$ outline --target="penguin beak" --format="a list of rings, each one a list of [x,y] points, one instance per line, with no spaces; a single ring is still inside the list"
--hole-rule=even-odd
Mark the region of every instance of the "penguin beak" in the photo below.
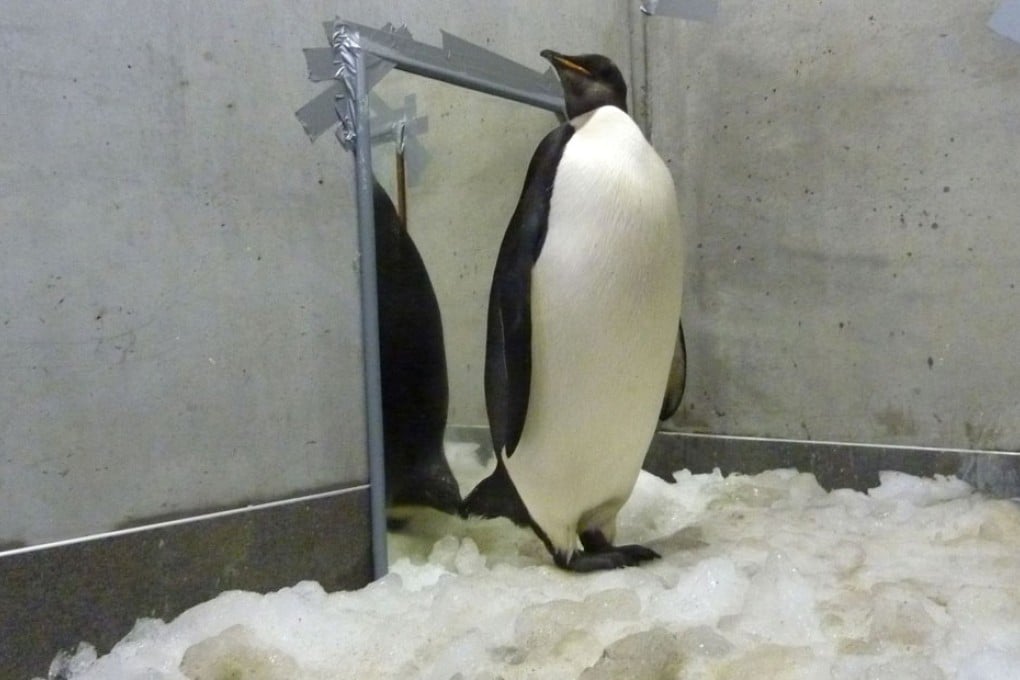
[[[558,70],[562,68],[574,71],[585,76],[592,76],[591,72],[587,69],[569,58],[552,50],[547,49],[540,52],[540,56],[546,59]]]

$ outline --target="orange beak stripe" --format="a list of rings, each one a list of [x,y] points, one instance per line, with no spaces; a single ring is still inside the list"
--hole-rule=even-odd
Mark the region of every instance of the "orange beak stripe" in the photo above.
[[[588,76],[592,75],[590,71],[577,63],[565,58],[561,56],[556,56],[555,60],[562,65],[570,69]]]

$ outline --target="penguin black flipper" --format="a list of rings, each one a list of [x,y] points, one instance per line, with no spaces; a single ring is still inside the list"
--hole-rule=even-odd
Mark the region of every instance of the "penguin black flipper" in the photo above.
[[[665,395],[659,417],[660,422],[669,418],[678,410],[685,389],[686,375],[686,351],[682,320],[679,325],[674,354],[671,362]]]
[[[553,186],[557,165],[575,128],[564,123],[548,134],[539,145],[530,162],[518,204],[512,216],[498,253],[489,300],[485,362],[485,387],[486,407],[493,447],[497,457],[497,468],[471,491],[461,506],[461,516],[507,517],[519,525],[531,524],[531,520],[506,470],[502,456],[511,456],[518,444],[526,417],[531,383],[531,316],[530,291],[531,271],[540,254],[546,234]]]
[[[388,194],[373,177],[380,345],[385,473],[385,484],[388,506],[424,505],[455,514],[461,503],[459,488],[446,459],[443,444],[449,397],[443,330],[438,302],[423,260]]]
[[[546,234],[554,180],[557,166],[567,143],[575,131],[569,124],[563,124],[548,134],[539,145],[529,165],[521,195],[499,250],[489,300],[485,365],[485,382],[486,404],[494,450],[509,457],[515,450],[523,428],[527,411],[531,376],[531,318],[530,291],[531,271],[540,254]]]

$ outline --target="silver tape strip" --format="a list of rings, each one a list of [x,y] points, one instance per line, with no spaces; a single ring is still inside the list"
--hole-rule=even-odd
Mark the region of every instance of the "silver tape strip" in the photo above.
[[[295,114],[309,138],[313,141],[337,123],[337,117],[336,104],[338,97],[343,97],[345,90],[343,85],[335,81],[331,86],[301,107]]]
[[[1020,0],[1004,0],[993,14],[988,23],[989,28],[1001,35],[1016,42],[1020,43]]]
[[[359,64],[365,64],[365,60],[358,57],[361,47],[360,33],[352,25],[336,22],[330,41],[334,54],[334,62],[337,66],[337,78],[344,86],[347,95],[336,99],[336,112],[340,120],[340,127],[337,134],[342,145],[349,150],[353,148],[356,135],[356,126],[358,106],[356,101],[358,68]],[[367,74],[361,74],[363,78],[367,78]]]
[[[333,52],[332,48],[326,47],[320,48],[304,48],[303,52],[305,56],[309,79],[314,82],[320,82],[334,79],[336,75],[336,67],[333,61]]]
[[[661,16],[678,18],[695,21],[714,22],[718,13],[718,0],[644,0],[640,7],[642,13],[651,16]]]

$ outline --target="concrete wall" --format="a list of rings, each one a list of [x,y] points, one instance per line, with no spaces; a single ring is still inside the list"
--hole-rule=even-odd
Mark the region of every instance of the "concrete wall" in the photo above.
[[[0,25],[0,141],[0,498],[0,543],[45,541],[114,528],[127,521],[284,496],[366,479],[359,310],[349,164],[335,143],[311,145],[292,112],[323,88],[307,81],[301,47],[326,44],[320,22],[336,14],[335,2],[148,3],[87,1],[68,4],[6,3]]]
[[[658,18],[647,21],[653,141],[672,162],[696,236],[685,300],[691,379],[683,413],[673,423],[682,429],[735,434],[959,447],[1020,448],[1020,325],[1020,206],[1017,177],[1020,136],[1020,47],[986,28],[995,0],[947,0],[897,3],[801,0],[781,3],[723,1],[714,25]]]
[[[1018,246],[1015,149],[1020,148],[1020,47],[985,28],[995,2],[883,3],[721,3],[716,23],[639,17],[635,5],[579,0],[538,8],[529,4],[321,2],[244,7],[222,0],[200,6],[83,2],[58,9],[9,2],[2,25],[0,229],[0,542],[35,542],[112,528],[122,522],[365,480],[361,358],[350,159],[328,138],[309,145],[292,112],[322,89],[306,80],[301,48],[326,45],[319,22],[335,15],[374,26],[405,23],[417,39],[438,44],[440,28],[541,70],[540,48],[603,52],[636,70],[631,89],[647,97],[653,141],[673,166],[694,236],[685,301],[690,359],[689,395],[673,427],[719,433],[970,447],[1017,448],[1020,399],[1015,389]],[[412,92],[429,123],[425,172],[411,188],[411,228],[433,273],[446,321],[454,423],[482,424],[482,321],[493,260],[532,149],[553,122],[550,114],[394,73],[376,91],[392,107]],[[388,149],[374,151],[381,176],[392,181]]]
[[[0,167],[0,382],[4,403],[0,428],[0,543],[39,542],[115,528],[125,522],[265,499],[367,479],[351,158],[328,135],[311,145],[292,113],[325,87],[307,81],[301,48],[327,45],[320,23],[335,16],[373,26],[406,24],[417,39],[439,45],[440,28],[543,71],[540,49],[598,50],[630,63],[632,6],[577,0],[546,6],[462,2],[343,2],[162,4],[88,1],[57,9],[26,2],[8,3],[0,30],[0,110],[4,152]],[[552,114],[394,72],[375,91],[394,108],[415,93],[419,115],[429,117],[424,172],[410,189],[411,228],[431,269],[446,320],[452,392],[451,422],[484,424],[481,371],[486,297],[496,252],[534,146],[555,121]],[[391,148],[384,144],[374,150],[381,177],[392,182]]]

